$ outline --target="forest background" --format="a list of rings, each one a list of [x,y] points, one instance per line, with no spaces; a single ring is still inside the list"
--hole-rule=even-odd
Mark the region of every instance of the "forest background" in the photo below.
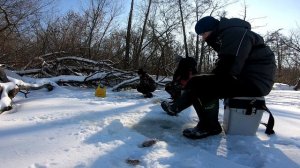
[[[206,73],[211,70],[217,57],[216,53],[201,40],[193,31],[193,27],[197,20],[206,15],[211,15],[217,18],[228,16],[227,6],[242,2],[245,9],[239,13],[240,18],[252,23],[261,18],[248,18],[247,11],[248,7],[246,3],[241,1],[215,0],[133,0],[129,1],[119,0],[90,0],[78,10],[73,10],[63,13],[56,10],[56,0],[0,0],[0,64],[7,69],[14,70],[20,75],[30,75],[34,77],[45,78],[63,75],[86,76],[79,84],[94,84],[100,81],[108,85],[114,85],[120,82],[112,82],[112,78],[122,81],[133,76],[136,69],[142,67],[158,79],[163,76],[172,76],[176,63],[176,56],[192,57],[197,60],[199,73]],[[282,29],[271,30],[262,35],[275,54],[277,67],[276,82],[296,85],[300,75],[299,63],[300,59],[300,27],[284,33]],[[97,72],[102,72],[105,68],[106,75],[94,76]],[[130,4],[129,10],[123,9]],[[92,76],[92,80],[86,80]]]

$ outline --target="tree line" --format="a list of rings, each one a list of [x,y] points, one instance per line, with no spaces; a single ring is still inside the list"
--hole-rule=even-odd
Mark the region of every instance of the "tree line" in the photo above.
[[[51,61],[64,57],[78,57],[83,60],[99,61],[109,61],[111,66],[119,70],[132,71],[142,67],[151,74],[158,76],[171,76],[176,65],[175,58],[179,56],[188,57],[194,57],[198,63],[198,72],[203,73],[209,72],[214,65],[216,54],[194,32],[194,25],[199,18],[208,15],[219,17],[227,17],[227,12],[225,7],[238,2],[225,0],[122,0],[88,0],[88,5],[83,5],[80,11],[70,11],[65,14],[55,11],[53,7],[55,0],[0,0],[0,63],[11,69],[27,71],[44,67],[54,67]],[[263,35],[266,42],[275,53],[277,62],[277,73],[276,82],[286,83],[294,86],[298,80],[300,73],[299,65],[300,47],[299,39],[300,33],[300,27],[287,34],[283,34],[281,29],[270,31]],[[61,73],[49,72],[47,77],[59,74],[65,74],[76,71],[67,66]],[[244,12],[239,18],[247,20],[246,4]],[[71,67],[76,69],[79,65]],[[80,73],[86,69],[80,69]],[[49,71],[58,70],[53,68]],[[129,10],[124,9],[128,6]]]

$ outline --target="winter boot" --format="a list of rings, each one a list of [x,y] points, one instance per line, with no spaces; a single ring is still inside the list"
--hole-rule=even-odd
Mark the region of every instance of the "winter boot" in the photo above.
[[[204,117],[207,118],[208,122],[208,126],[209,126],[208,130],[215,133],[220,133],[222,132],[222,128],[218,120],[219,110],[219,99],[216,99],[212,101],[205,105],[205,110]]]
[[[153,96],[154,95],[150,92],[146,93],[144,95],[145,98],[152,98]]]
[[[183,110],[187,108],[192,105],[192,94],[191,96],[190,91],[184,91],[181,96],[172,102],[168,102],[164,101],[161,103],[161,106],[165,112],[167,112],[168,115],[175,116]]]
[[[185,129],[182,134],[188,138],[195,139],[199,139],[207,137],[207,136],[216,135],[222,132],[222,129],[220,124],[218,121],[219,104],[219,100],[217,99],[214,100],[207,103],[201,104],[203,103],[199,100],[201,99],[196,99],[193,103],[195,109],[197,113],[199,120],[199,121],[196,127],[192,128]]]
[[[178,112],[173,109],[171,105],[172,105],[172,102],[163,101],[161,104],[162,109],[169,115],[172,116],[177,116],[177,114]]]
[[[193,128],[190,128],[186,129],[183,131],[183,135],[188,138],[193,139],[200,139],[205,138],[209,136],[220,134],[222,131],[222,129],[208,131],[208,130],[201,129],[197,128],[197,126]]]

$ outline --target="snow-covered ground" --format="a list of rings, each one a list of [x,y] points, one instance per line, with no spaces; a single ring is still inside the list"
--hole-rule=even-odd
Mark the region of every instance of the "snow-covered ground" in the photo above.
[[[276,84],[274,90],[266,97],[267,105],[275,117],[275,135],[268,136],[264,133],[265,127],[261,125],[258,130],[256,136],[225,135],[225,133],[199,140],[191,140],[183,137],[181,132],[184,128],[194,126],[198,120],[192,107],[185,110],[176,117],[169,116],[163,112],[160,106],[160,101],[169,98],[164,90],[156,90],[153,98],[147,99],[134,90],[118,92],[112,92],[109,88],[106,98],[95,97],[93,89],[66,87],[57,87],[49,93],[46,89],[31,91],[26,99],[21,92],[13,99],[14,109],[0,114],[0,167],[7,168],[112,168],[134,167],[125,160],[140,161],[135,167],[160,168],[166,167],[171,168],[216,168],[220,167],[224,168],[247,167],[264,168],[300,167],[300,93],[282,84]],[[150,139],[158,140],[155,144],[149,147],[142,147],[142,143]],[[222,124],[223,118],[223,104],[220,100],[220,112],[219,119]],[[266,112],[262,120],[266,121],[268,116]]]

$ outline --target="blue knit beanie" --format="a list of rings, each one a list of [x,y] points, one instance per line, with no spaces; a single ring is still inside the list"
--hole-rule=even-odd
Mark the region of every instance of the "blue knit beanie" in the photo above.
[[[195,30],[198,35],[199,35],[205,32],[214,30],[218,24],[219,22],[220,21],[211,16],[207,16],[202,18],[196,23],[195,28]]]

